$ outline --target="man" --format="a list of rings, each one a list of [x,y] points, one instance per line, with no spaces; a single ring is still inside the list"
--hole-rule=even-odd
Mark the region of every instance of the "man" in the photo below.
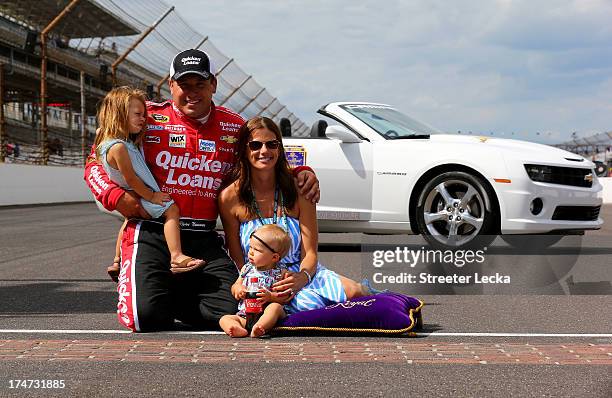
[[[148,122],[143,144],[146,161],[162,191],[170,194],[179,207],[181,216],[181,237],[184,254],[205,260],[205,267],[193,270],[170,269],[170,259],[163,233],[162,220],[148,220],[136,197],[113,184],[96,162],[89,162],[85,171],[85,180],[95,196],[107,210],[117,210],[130,219],[123,233],[121,252],[122,261],[118,287],[119,299],[117,312],[120,323],[135,331],[171,330],[175,318],[198,328],[217,328],[220,316],[236,312],[236,302],[230,292],[230,287],[237,277],[236,267],[223,249],[221,239],[214,230],[218,213],[217,198],[223,180],[235,162],[236,133],[244,121],[240,116],[224,108],[215,106],[211,99],[218,85],[208,54],[198,50],[187,50],[178,54],[171,63],[169,86],[173,100],[147,104]],[[314,200],[318,200],[318,183],[313,173],[297,171],[299,184]]]

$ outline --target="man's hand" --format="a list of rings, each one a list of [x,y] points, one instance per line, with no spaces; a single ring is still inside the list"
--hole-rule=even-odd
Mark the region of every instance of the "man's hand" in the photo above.
[[[122,195],[117,204],[116,209],[118,211],[126,218],[137,218],[148,219],[151,217],[140,204],[140,197],[134,193],[129,191]]]
[[[299,190],[301,195],[304,195],[306,199],[310,201],[314,204],[318,203],[320,198],[320,191],[318,178],[316,176],[313,172],[306,170],[299,172],[296,178],[297,184]]]

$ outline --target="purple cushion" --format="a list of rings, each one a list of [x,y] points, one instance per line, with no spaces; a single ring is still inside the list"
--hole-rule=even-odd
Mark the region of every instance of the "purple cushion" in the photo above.
[[[346,332],[396,334],[409,332],[422,324],[420,311],[424,303],[415,298],[395,293],[384,293],[371,296],[367,296],[318,309],[292,314],[279,322],[272,332],[277,333],[304,332]]]

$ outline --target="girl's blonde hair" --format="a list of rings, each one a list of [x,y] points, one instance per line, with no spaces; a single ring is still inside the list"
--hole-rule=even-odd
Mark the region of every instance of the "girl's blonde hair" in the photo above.
[[[112,89],[103,99],[97,114],[99,129],[94,142],[96,149],[96,157],[100,159],[99,147],[102,142],[111,139],[115,139],[130,140],[129,121],[129,109],[131,100],[139,100],[143,105],[146,119],[146,94],[141,90],[127,86],[123,86]],[[135,144],[139,145],[145,130],[144,128],[136,139],[131,138]]]

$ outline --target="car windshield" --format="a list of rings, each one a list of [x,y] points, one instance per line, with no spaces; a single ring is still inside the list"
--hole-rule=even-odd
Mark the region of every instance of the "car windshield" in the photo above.
[[[387,139],[424,138],[432,134],[439,134],[440,132],[435,129],[405,115],[390,106],[373,104],[346,104],[339,106],[356,117],[373,129],[382,136]]]

